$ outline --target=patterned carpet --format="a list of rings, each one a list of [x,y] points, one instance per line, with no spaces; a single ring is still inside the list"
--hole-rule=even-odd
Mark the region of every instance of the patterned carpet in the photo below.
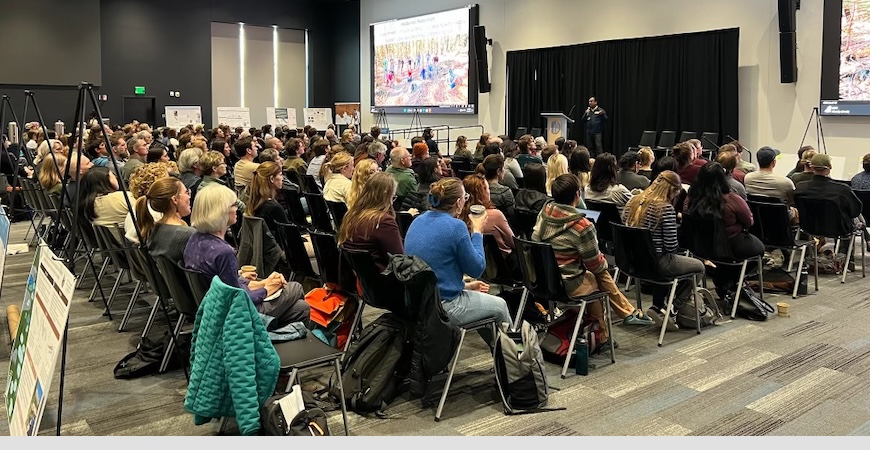
[[[789,318],[774,317],[766,322],[735,321],[703,329],[702,335],[683,330],[666,334],[664,347],[656,347],[657,331],[649,327],[617,326],[613,333],[620,345],[613,365],[605,355],[589,359],[597,366],[585,378],[569,371],[567,379],[560,379],[558,366],[546,364],[551,385],[559,390],[551,393],[550,404],[567,410],[506,417],[498,400],[489,356],[482,341],[473,334],[467,338],[441,422],[434,422],[434,407],[423,409],[419,399],[400,398],[388,407],[385,419],[348,414],[352,435],[451,435],[544,436],[589,435],[612,436],[680,435],[801,436],[870,435],[870,333],[870,282],[858,273],[849,275],[844,285],[833,275],[821,276],[819,290],[794,300],[782,295],[765,296],[770,303],[784,300],[792,304]],[[116,331],[133,286],[124,284],[113,307],[114,322],[103,317],[99,302],[87,303],[93,277],[88,275],[77,292],[71,310],[68,361],[62,423],[63,435],[216,435],[219,425],[215,422],[197,427],[182,405],[187,383],[181,370],[130,380],[114,380],[112,369],[123,356],[134,349],[148,313],[144,307],[135,313],[126,333]],[[22,302],[24,282],[34,253],[8,256],[2,291],[1,307]],[[59,383],[55,377],[40,434],[54,434]],[[10,345],[5,319],[0,330],[0,383],[5,389]],[[308,387],[325,381],[329,372],[302,373]],[[24,243],[25,224],[15,223],[10,243]],[[342,434],[340,411],[329,416],[332,434]],[[159,322],[150,336],[161,336],[167,325]],[[0,419],[0,435],[8,433],[7,421]],[[381,312],[367,309],[367,323]],[[115,276],[109,275],[104,283],[108,290]],[[151,302],[152,294],[141,296]]]

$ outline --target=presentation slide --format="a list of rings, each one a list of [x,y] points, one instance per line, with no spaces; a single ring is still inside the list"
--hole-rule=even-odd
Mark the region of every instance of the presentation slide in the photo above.
[[[870,115],[870,0],[835,0],[825,4],[825,12],[823,46],[822,91],[820,113],[824,115]]]
[[[371,25],[372,55],[372,85],[373,99],[372,112],[436,114],[474,114],[478,91],[471,81],[470,34],[472,26],[477,25],[476,7],[465,8],[379,23]]]

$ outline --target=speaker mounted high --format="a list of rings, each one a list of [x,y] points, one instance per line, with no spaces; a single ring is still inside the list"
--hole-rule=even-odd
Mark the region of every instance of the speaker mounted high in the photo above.
[[[491,89],[491,84],[489,78],[488,68],[487,45],[492,45],[492,40],[487,38],[485,26],[479,25],[473,27],[473,35],[472,39],[474,52],[473,58],[475,62],[476,71],[478,80],[478,91],[481,93],[488,93]]]

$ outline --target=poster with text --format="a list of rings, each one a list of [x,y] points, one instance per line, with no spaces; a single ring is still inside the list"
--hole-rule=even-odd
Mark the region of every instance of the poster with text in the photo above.
[[[324,131],[332,121],[332,108],[304,108],[303,111],[305,117],[305,121],[304,125],[309,125],[315,128],[319,131]]]
[[[335,124],[352,125],[358,125],[360,122],[361,113],[360,112],[361,108],[360,103],[335,103]]]
[[[246,130],[251,127],[250,109],[247,107],[217,107],[217,126],[223,124],[227,125],[232,128],[242,127]]]
[[[17,336],[13,344],[6,393],[6,407],[10,436],[37,436],[54,374],[69,314],[70,304],[75,285],[75,277],[42,240],[37,249],[27,282]]]
[[[165,112],[166,126],[172,128],[179,129],[189,125],[196,125],[203,124],[201,106],[165,106]]]
[[[283,126],[287,126],[290,128],[297,128],[296,115],[296,108],[274,107],[267,107],[266,110],[267,123],[274,127]]]

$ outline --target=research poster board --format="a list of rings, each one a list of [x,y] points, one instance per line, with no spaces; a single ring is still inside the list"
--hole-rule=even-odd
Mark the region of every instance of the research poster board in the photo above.
[[[360,123],[361,111],[361,106],[359,102],[354,103],[335,103],[335,119],[334,123],[337,125],[357,125]]]
[[[166,126],[172,128],[180,129],[188,125],[196,125],[203,124],[201,106],[165,106],[165,112]]]
[[[287,126],[291,128],[297,128],[296,108],[276,107],[266,107],[266,113],[267,123],[274,127],[281,126]]]
[[[42,240],[36,251],[27,282],[17,335],[12,347],[5,399],[10,436],[37,436],[61,349],[62,341],[68,320],[70,305],[75,285],[75,277]]]
[[[305,117],[305,121],[304,125],[308,125],[313,127],[320,131],[326,130],[329,124],[332,123],[332,108],[304,108],[303,111]]]
[[[247,107],[217,107],[217,122],[216,127],[222,124],[228,125],[230,128],[241,127],[247,129],[251,127],[250,109]]]

